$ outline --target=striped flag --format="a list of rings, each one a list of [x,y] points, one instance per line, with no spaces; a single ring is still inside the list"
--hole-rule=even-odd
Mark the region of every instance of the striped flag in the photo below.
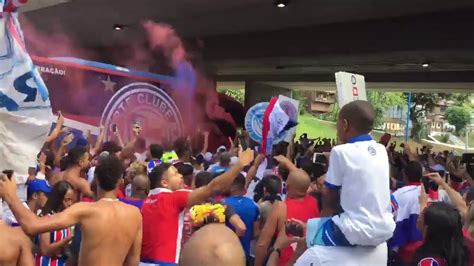
[[[274,143],[274,139],[278,138],[288,130],[296,126],[296,122],[291,120],[288,114],[281,107],[278,98],[272,97],[267,108],[266,109],[263,117],[262,134],[262,146],[261,153],[271,154],[272,146],[278,143]]]
[[[28,168],[36,165],[36,157],[46,138],[51,125],[52,117],[48,91],[25,48],[23,36],[18,20],[16,11],[20,5],[27,2],[23,0],[0,1],[0,6],[2,11],[0,19],[0,158],[0,169],[10,169],[15,171],[18,176],[27,176]]]

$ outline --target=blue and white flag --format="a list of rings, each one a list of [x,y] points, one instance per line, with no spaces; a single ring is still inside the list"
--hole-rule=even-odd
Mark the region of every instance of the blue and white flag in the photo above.
[[[272,97],[267,108],[266,109],[263,117],[262,134],[262,153],[271,154],[272,146],[277,143],[274,139],[283,139],[282,136],[290,129],[296,126],[296,121],[293,121],[285,111],[281,108],[279,100],[275,97]]]
[[[398,210],[395,217],[396,227],[392,238],[388,241],[389,249],[397,250],[407,244],[422,240],[423,238],[421,232],[417,228],[417,221],[420,214],[419,196],[421,190],[419,185],[409,185],[396,190],[393,194],[393,196],[396,200],[398,204]]]
[[[19,25],[17,10],[20,5],[26,3],[26,0],[0,0],[0,5],[2,12],[0,18],[0,159],[0,169],[10,169],[15,171],[17,177],[27,176],[28,168],[36,166],[36,157],[45,141],[53,119],[48,91],[25,48],[22,31]]]

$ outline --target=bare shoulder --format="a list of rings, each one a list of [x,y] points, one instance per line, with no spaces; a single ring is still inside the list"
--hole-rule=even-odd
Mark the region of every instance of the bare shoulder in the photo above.
[[[120,207],[126,214],[128,216],[131,218],[134,218],[140,221],[141,221],[142,217],[140,210],[137,207],[121,202],[116,203],[119,204]]]

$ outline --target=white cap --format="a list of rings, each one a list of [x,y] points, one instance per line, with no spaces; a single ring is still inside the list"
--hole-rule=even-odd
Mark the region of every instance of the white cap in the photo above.
[[[223,151],[227,151],[227,150],[226,146],[222,145],[218,147],[216,153],[218,153],[222,151],[223,149]]]

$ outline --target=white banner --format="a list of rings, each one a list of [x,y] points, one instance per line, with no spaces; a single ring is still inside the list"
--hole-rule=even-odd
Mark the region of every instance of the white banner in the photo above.
[[[365,80],[364,76],[345,72],[335,72],[337,91],[339,108],[341,108],[348,103],[354,101],[358,100],[362,100],[366,101],[367,99]]]
[[[22,180],[28,173],[28,167],[36,167],[36,157],[45,141],[53,119],[48,91],[44,83],[25,49],[22,33],[17,18],[16,9],[10,8],[11,12],[4,12],[0,18],[0,141],[0,170],[9,169],[15,171],[17,178]],[[12,5],[12,1],[0,1],[0,5]]]

